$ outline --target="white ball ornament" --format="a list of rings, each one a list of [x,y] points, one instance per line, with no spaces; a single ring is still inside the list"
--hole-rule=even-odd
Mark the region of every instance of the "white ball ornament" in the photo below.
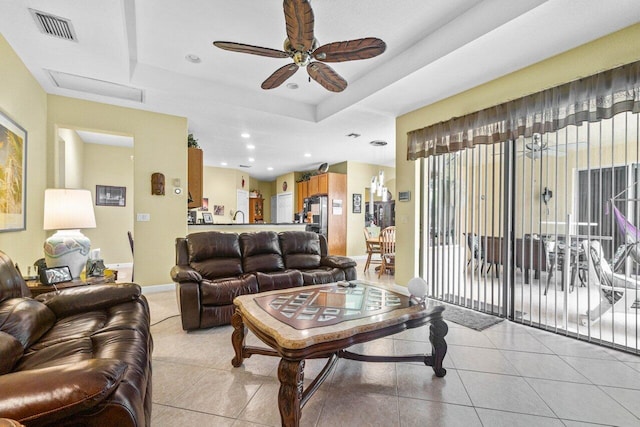
[[[411,295],[420,300],[424,299],[427,293],[428,289],[427,282],[423,279],[419,277],[415,277],[410,279],[408,283],[408,289]]]

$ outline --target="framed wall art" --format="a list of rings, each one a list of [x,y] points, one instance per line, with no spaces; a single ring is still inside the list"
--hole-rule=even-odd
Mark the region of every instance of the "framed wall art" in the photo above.
[[[25,230],[26,226],[26,159],[27,133],[23,128],[0,111],[0,231],[14,231]]]
[[[362,205],[362,195],[360,194],[354,193],[352,196],[352,213],[361,213]]]
[[[111,206],[122,207],[126,206],[126,187],[112,186],[96,185],[96,198],[95,202],[96,206]]]

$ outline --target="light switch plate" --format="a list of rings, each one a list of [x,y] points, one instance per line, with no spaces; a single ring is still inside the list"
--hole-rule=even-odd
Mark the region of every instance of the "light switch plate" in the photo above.
[[[143,222],[150,221],[150,214],[148,213],[137,213],[136,219],[138,220],[136,221]]]

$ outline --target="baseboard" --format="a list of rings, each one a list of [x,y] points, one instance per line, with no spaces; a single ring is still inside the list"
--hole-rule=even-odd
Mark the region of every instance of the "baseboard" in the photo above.
[[[144,294],[148,294],[162,292],[173,291],[175,290],[175,286],[174,282],[169,284],[164,284],[147,286],[143,286],[141,287],[143,295]]]

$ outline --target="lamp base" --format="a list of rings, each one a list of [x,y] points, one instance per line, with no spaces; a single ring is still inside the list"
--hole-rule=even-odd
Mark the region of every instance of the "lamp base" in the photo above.
[[[45,261],[48,268],[54,267],[67,266],[69,267],[71,274],[74,279],[79,278],[89,256],[90,244],[90,239],[77,230],[59,230],[45,241],[44,248]]]

